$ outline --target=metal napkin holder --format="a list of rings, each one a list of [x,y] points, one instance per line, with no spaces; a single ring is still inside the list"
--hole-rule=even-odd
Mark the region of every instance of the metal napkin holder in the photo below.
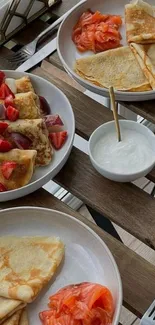
[[[24,13],[22,13],[22,14],[18,12],[18,8],[19,6],[23,0],[12,0],[8,6],[8,7],[0,24],[0,45],[1,45],[11,38],[14,35],[24,27],[37,18],[47,11],[50,7],[61,1],[62,0],[30,0]],[[21,25],[16,28],[8,34],[6,33],[9,26],[13,18],[14,17],[18,17],[22,19],[22,21]],[[43,3],[43,8],[28,18],[30,12],[35,3],[35,2],[39,2]]]

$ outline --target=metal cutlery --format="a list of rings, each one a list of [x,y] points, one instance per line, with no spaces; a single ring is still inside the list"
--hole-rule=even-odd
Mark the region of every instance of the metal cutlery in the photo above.
[[[37,47],[38,42],[45,36],[46,36],[50,33],[57,27],[61,24],[60,23],[59,19],[58,19],[46,29],[42,32],[31,42],[15,53],[11,54],[7,56],[3,57],[0,58],[1,63],[3,63],[3,67],[4,65],[6,69],[7,67],[11,68],[13,70],[15,69],[24,62],[26,61],[35,54]]]
[[[155,299],[144,315],[141,320],[141,323],[139,324],[144,325],[155,325]]]
[[[57,46],[57,37],[56,37],[52,40],[41,49],[37,52],[25,62],[20,65],[16,70],[17,71],[23,72],[27,71],[31,68],[35,66],[40,62],[47,57],[56,50]]]
[[[88,0],[82,0],[76,5],[66,13],[58,19],[42,32],[31,42],[25,46],[15,53],[9,55],[4,57],[0,57],[0,68],[3,69],[15,70],[25,62],[26,61],[31,59],[36,52],[38,42],[44,37],[50,33],[57,27],[60,25],[60,24],[74,8],[78,7],[81,4],[87,1]],[[44,58],[48,55],[50,55],[49,50],[48,48],[48,53]],[[46,45],[42,48],[46,47]],[[42,50],[41,48],[40,52]],[[52,54],[52,49],[51,52]]]

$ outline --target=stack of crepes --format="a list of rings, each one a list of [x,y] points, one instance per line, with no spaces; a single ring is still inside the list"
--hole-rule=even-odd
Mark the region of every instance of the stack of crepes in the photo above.
[[[155,6],[151,6],[151,5],[141,0],[137,0],[125,6],[126,29],[127,39],[131,49],[133,52],[142,70],[152,89],[155,89]]]
[[[129,45],[87,57],[76,60],[75,71],[83,78],[101,87],[109,88],[112,85],[116,90],[127,91],[145,91],[155,89],[155,8],[141,0],[137,0],[125,6],[125,18],[127,41]]]
[[[56,237],[9,237],[0,237],[0,324],[7,325],[28,325],[28,319],[26,309],[26,305],[32,302],[37,297],[41,290],[50,280],[56,271],[64,255],[64,244]]]
[[[19,118],[16,119],[12,116],[6,120],[1,118],[1,125],[4,129],[0,131],[1,138],[8,142],[4,144],[12,148],[3,148],[0,151],[0,166],[4,162],[9,162],[9,164],[5,164],[0,170],[0,181],[1,187],[0,191],[3,191],[2,185],[5,190],[12,190],[27,185],[30,181],[34,172],[35,166],[45,166],[50,163],[53,155],[53,149],[49,139],[49,134],[46,125],[41,106],[40,100],[34,89],[30,79],[27,75],[15,81],[16,92],[13,97],[9,96],[4,99],[0,99],[0,104],[6,105],[6,101],[11,101],[12,104],[8,103],[10,110],[16,107],[15,112],[18,112]],[[0,98],[5,98],[1,92]],[[6,84],[2,84],[1,91],[2,92],[2,87]],[[10,175],[12,169],[13,169],[13,173]],[[14,169],[14,164],[16,165]]]

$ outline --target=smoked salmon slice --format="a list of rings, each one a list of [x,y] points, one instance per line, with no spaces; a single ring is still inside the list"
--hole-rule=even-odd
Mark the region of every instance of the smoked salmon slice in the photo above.
[[[75,26],[74,26],[72,34],[72,39],[76,46],[80,52],[84,52],[89,50],[95,53],[118,47],[120,46],[121,35],[119,29],[122,24],[122,20],[120,16],[114,15],[105,15],[100,13],[99,11],[93,12],[90,9],[82,14]]]
[[[42,321],[43,325],[106,325],[111,325],[114,311],[114,307],[113,300],[111,293],[108,288],[98,284],[90,283],[86,282],[80,284],[68,286],[60,290],[49,298],[49,304],[50,310],[44,311],[40,313],[40,318]]]

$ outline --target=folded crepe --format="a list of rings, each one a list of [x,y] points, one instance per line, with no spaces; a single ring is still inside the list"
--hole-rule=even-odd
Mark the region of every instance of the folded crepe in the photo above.
[[[29,77],[27,76],[25,76],[21,78],[16,80],[17,93],[22,93],[31,92],[29,91],[35,92],[33,86]]]
[[[87,57],[84,57],[77,60],[75,66],[75,71],[83,78],[101,87],[110,88],[108,87],[112,86],[117,90],[128,91],[142,91],[151,90],[150,85],[138,63],[135,57],[130,48],[127,46],[111,50]]]
[[[144,44],[151,43],[155,43],[155,7],[141,0],[136,0],[125,6],[125,18],[126,28],[127,40],[129,43],[132,42]]]
[[[5,320],[2,324],[5,325],[19,325],[20,321],[21,313],[22,315],[22,310],[18,310],[20,311],[15,312],[12,316]]]
[[[4,153],[0,153],[0,183],[1,183],[5,186],[7,190],[13,190],[24,186],[28,184],[30,181],[33,175],[35,163],[37,152],[36,150],[27,150],[13,149],[8,152]],[[2,170],[1,166],[6,162],[15,162],[18,164],[17,165],[10,176],[8,180],[2,172]]]
[[[22,119],[33,119],[40,118],[42,114],[41,113],[39,97],[33,92],[31,91],[28,92],[16,94],[14,99],[13,100],[14,106],[18,109],[19,113],[19,118]]]
[[[6,139],[10,140],[10,135],[12,132],[19,133],[25,136],[30,139],[31,143],[29,149],[35,150],[37,151],[36,164],[36,165],[41,166],[47,165],[51,162],[53,151],[52,147],[49,140],[48,133],[46,126],[46,125],[43,119],[34,119],[30,120],[26,119],[25,120],[21,119],[14,122],[12,122],[6,121],[9,125],[7,129],[4,134],[3,134]]]
[[[23,301],[29,303],[35,299],[41,290],[50,280],[55,273],[64,255],[64,245],[60,239],[56,237],[14,237],[7,236],[3,237],[0,237],[0,249],[3,253],[1,257],[0,272],[0,296]]]
[[[24,305],[21,301],[17,300],[12,300],[7,298],[1,297],[0,298],[0,325],[3,321],[4,322],[5,319],[9,317],[18,310],[23,308],[24,306]]]
[[[144,45],[132,43],[131,42],[130,46],[144,74],[148,80],[153,90],[154,88],[155,90],[155,44],[142,44]]]
[[[22,311],[19,322],[19,325],[28,325],[29,324],[27,312],[26,308],[25,307]]]

